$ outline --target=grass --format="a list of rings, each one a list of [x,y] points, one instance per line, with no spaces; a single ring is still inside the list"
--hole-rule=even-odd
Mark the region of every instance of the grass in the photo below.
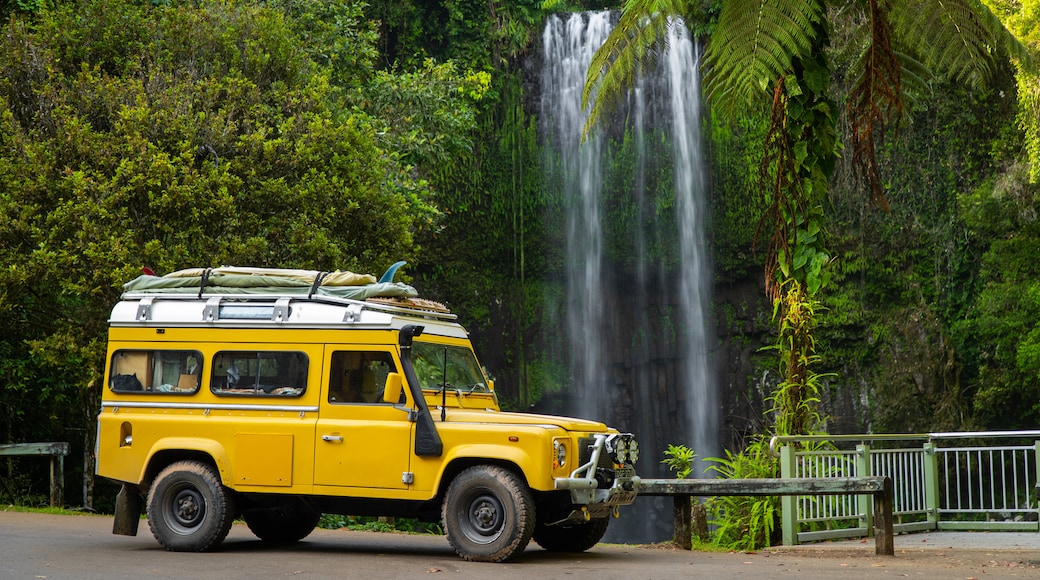
[[[0,512],[10,512],[33,513],[56,515],[99,515],[95,512],[82,509],[71,509],[47,506],[43,507],[24,506],[20,505],[8,504],[4,505],[0,504]]]

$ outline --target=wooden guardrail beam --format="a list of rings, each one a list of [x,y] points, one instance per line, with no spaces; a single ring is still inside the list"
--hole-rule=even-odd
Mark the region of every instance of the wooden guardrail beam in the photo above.
[[[690,527],[690,497],[695,496],[781,496],[869,494],[874,498],[874,520],[875,554],[880,555],[894,555],[893,518],[893,485],[889,477],[872,476],[866,477],[823,478],[690,479],[642,479],[639,488],[639,495],[652,496],[674,496],[676,517],[674,535],[675,542],[686,549],[690,549],[692,534]]]
[[[55,507],[60,507],[64,505],[64,457],[68,455],[70,447],[68,442],[46,442],[42,443],[0,444],[0,456],[50,456],[50,506]]]

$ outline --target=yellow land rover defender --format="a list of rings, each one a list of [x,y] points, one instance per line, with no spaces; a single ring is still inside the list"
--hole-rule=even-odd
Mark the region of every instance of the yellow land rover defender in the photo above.
[[[413,287],[392,281],[398,263],[380,278],[343,272],[234,268],[184,270],[160,277],[144,275],[129,283],[111,315],[106,380],[99,421],[97,474],[123,483],[116,502],[114,534],[136,535],[143,510],[157,542],[173,552],[213,550],[226,536],[238,516],[262,541],[295,542],[312,532],[322,513],[364,516],[397,516],[441,523],[452,548],[466,560],[503,561],[520,554],[532,538],[546,550],[578,552],[599,542],[618,508],[634,501],[640,483],[633,466],[639,452],[634,438],[594,421],[500,411],[494,388],[475,357],[466,331],[442,305],[418,298]]]

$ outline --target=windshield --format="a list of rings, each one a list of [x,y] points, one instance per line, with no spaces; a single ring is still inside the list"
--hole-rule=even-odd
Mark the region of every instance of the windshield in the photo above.
[[[445,385],[448,390],[464,393],[475,392],[489,392],[486,380],[472,351],[465,347],[436,344],[416,341],[413,345],[412,355],[414,368],[422,389],[440,391]]]

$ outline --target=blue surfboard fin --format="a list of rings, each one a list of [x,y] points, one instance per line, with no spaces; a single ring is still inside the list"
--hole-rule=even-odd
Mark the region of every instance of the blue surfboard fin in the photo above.
[[[383,275],[379,278],[378,283],[385,283],[392,282],[395,275],[398,269],[407,263],[406,261],[398,261],[389,267]]]

